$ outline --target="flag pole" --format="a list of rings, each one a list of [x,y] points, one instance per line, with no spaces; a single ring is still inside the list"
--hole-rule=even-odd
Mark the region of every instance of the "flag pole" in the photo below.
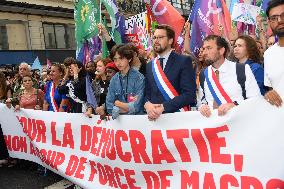
[[[102,11],[101,13],[102,9],[102,5],[101,0],[100,1],[100,23],[102,23]]]

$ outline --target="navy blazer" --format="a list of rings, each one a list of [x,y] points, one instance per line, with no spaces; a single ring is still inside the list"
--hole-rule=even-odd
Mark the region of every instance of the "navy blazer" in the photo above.
[[[191,58],[188,56],[180,55],[173,51],[172,51],[169,57],[164,70],[165,74],[170,82],[177,92],[180,95],[168,101],[166,101],[157,86],[154,78],[152,70],[152,66],[153,62],[152,61],[147,64],[146,69],[145,97],[146,102],[149,101],[154,104],[163,104],[165,111],[165,113],[169,113],[176,112],[181,108],[185,106],[196,105],[196,89],[195,72],[194,72]]]

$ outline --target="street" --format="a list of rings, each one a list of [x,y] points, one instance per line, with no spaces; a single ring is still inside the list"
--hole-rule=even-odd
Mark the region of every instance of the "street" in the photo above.
[[[20,161],[18,164],[13,167],[0,167],[0,188],[3,189],[65,189],[69,189],[73,188],[71,183],[60,176],[48,170],[45,177],[44,173],[39,171],[37,165],[29,162],[24,161]]]

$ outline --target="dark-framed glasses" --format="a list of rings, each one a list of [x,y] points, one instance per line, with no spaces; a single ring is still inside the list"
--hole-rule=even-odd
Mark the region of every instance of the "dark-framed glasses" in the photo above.
[[[166,36],[153,36],[152,38],[153,42],[155,40],[160,40],[164,38],[164,37],[168,37]]]
[[[269,17],[269,21],[274,22],[278,22],[282,20],[284,20],[284,12],[283,12],[279,15],[273,15]]]

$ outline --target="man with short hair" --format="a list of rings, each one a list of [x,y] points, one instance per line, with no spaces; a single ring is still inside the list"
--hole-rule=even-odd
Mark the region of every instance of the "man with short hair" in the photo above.
[[[222,37],[215,35],[208,35],[204,40],[203,49],[203,53],[205,61],[208,67],[200,72],[200,85],[198,93],[198,104],[199,110],[203,116],[210,117],[212,109],[218,109],[218,115],[225,115],[229,110],[237,105],[247,98],[251,98],[261,96],[260,91],[254,76],[249,66],[244,64],[237,64],[226,59],[226,57],[229,52],[229,45],[227,41]],[[240,69],[236,67],[242,68],[242,72],[240,72],[243,76],[243,80],[242,85],[239,81],[238,70]]]
[[[278,38],[278,42],[266,50],[264,54],[264,85],[269,87],[269,91],[265,95],[265,99],[272,105],[279,107],[283,104],[283,100],[280,96],[284,97],[284,66],[283,62],[284,56],[284,0],[273,0],[269,2],[266,12],[268,18],[268,22],[273,32]]]
[[[149,120],[155,120],[159,118],[162,113],[171,113],[181,111],[188,111],[190,105],[196,105],[196,89],[195,74],[194,72],[191,57],[177,54],[173,49],[174,45],[175,33],[171,27],[167,25],[159,25],[156,29],[153,36],[153,49],[158,55],[155,59],[146,65],[146,84],[145,88],[146,98],[145,108],[148,115]]]

